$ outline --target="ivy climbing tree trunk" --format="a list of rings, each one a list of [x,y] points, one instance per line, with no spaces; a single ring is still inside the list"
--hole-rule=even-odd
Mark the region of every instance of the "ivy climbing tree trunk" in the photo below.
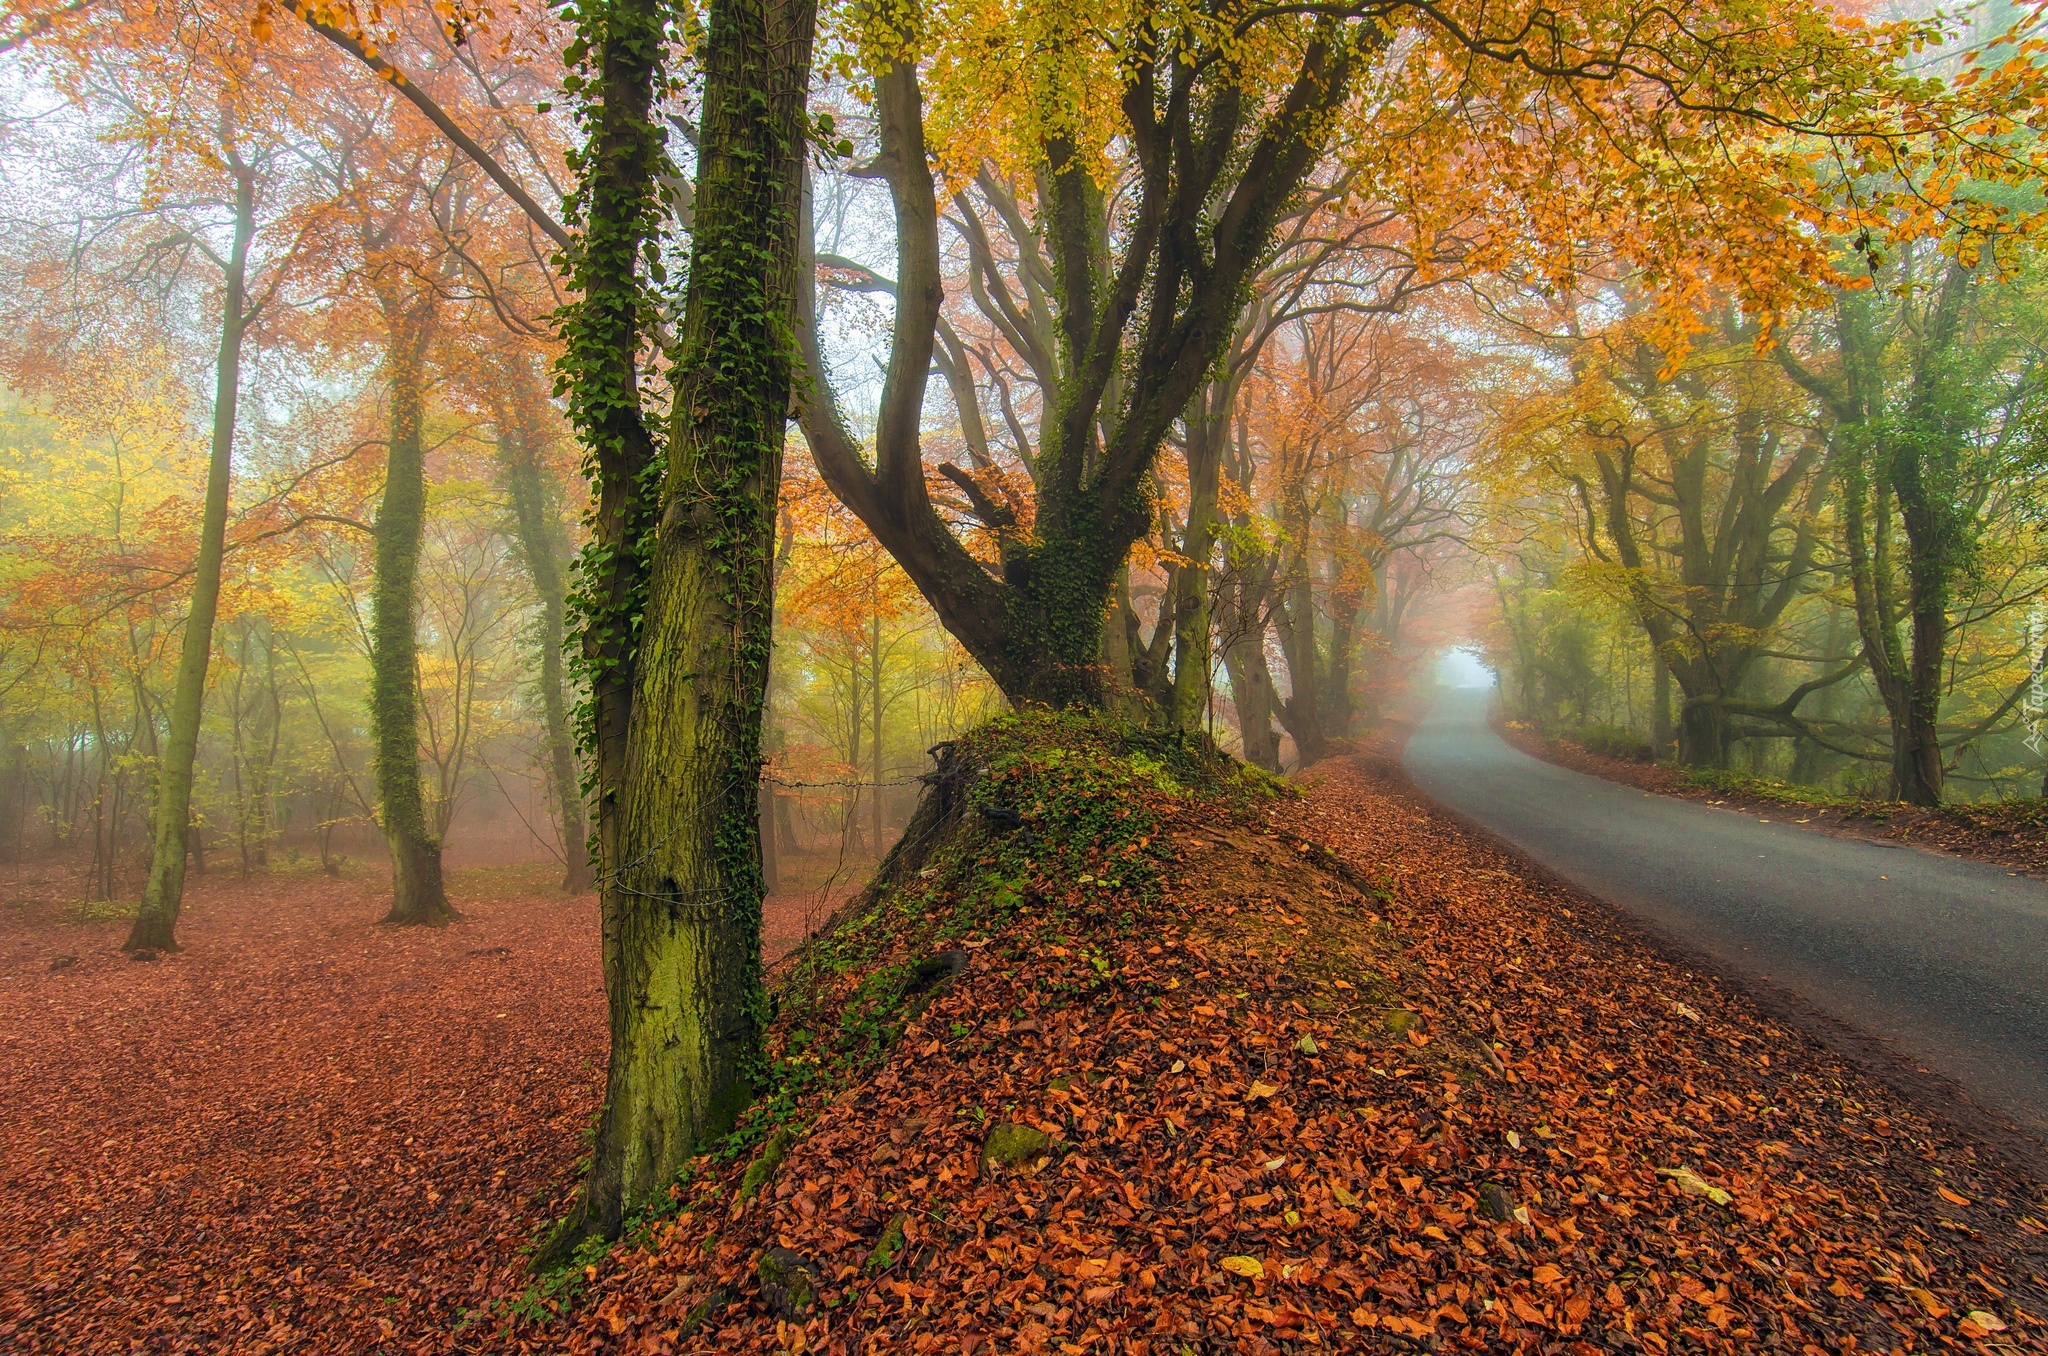
[[[1832,418],[1828,455],[1841,484],[1840,528],[1863,659],[1886,710],[1892,737],[1892,794],[1917,806],[1940,804],[1945,777],[1939,722],[1951,623],[1952,587],[1974,549],[1971,519],[1956,486],[1970,413],[1969,324],[1975,293],[1972,265],[1948,257],[1937,282],[1911,295],[1924,298],[1924,313],[1899,317],[1910,363],[1897,398],[1890,397],[1872,294],[1866,291],[1840,293],[1831,331],[1840,363],[1837,373],[1816,373],[1787,351],[1778,360],[1798,383],[1820,398]],[[1902,571],[1893,558],[1898,538],[1906,548]]]
[[[626,685],[623,740],[599,762],[605,860],[601,887],[612,1048],[591,1171],[576,1209],[541,1255],[544,1262],[568,1260],[585,1240],[616,1238],[632,1211],[661,1200],[686,1158],[729,1125],[751,1096],[765,1014],[760,961],[761,875],[758,792],[770,632],[776,495],[794,364],[791,343],[808,83],[815,17],[813,0],[714,0],[701,53],[705,78],[688,288],[670,376],[675,390],[649,539],[600,542],[600,564],[644,560],[644,582],[619,578],[586,601],[586,638],[627,642],[605,682]],[[640,246],[652,237],[655,174],[664,161],[650,117],[666,48],[666,5],[620,0],[585,10],[585,39],[599,55],[585,187],[584,312],[571,322],[565,372],[593,383],[571,393],[572,411],[603,457],[632,441],[641,415],[635,372],[645,291],[637,276]],[[616,485],[600,474],[625,525],[644,520],[650,474]],[[640,631],[601,611],[605,598],[645,592]]]
[[[459,916],[447,902],[442,875],[441,844],[429,827],[420,769],[418,655],[416,626],[418,562],[425,530],[426,498],[423,432],[426,352],[436,299],[422,291],[406,296],[407,284],[387,274],[376,281],[386,327],[385,380],[389,405],[389,441],[385,487],[375,522],[374,578],[372,582],[370,711],[380,820],[391,859],[394,897],[384,923],[441,925]]]
[[[243,341],[252,318],[247,299],[247,260],[254,233],[255,173],[231,158],[235,182],[233,236],[224,269],[224,288],[209,462],[191,604],[182,638],[168,734],[160,763],[150,872],[138,914],[123,948],[130,951],[176,949],[175,926],[180,911],[186,866],[191,792],[221,580]]]

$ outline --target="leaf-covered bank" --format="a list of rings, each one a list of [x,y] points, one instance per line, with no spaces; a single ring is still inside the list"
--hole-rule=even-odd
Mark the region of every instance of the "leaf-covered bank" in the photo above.
[[[1546,736],[1518,723],[1502,723],[1496,727],[1506,740],[1531,755],[1585,773],[1657,793],[1725,807],[1759,811],[1775,819],[1845,836],[1882,839],[1989,863],[2030,875],[2048,877],[2048,799],[2023,797],[1925,807],[1900,801],[1868,800],[1721,769],[1687,769],[1650,762],[1615,747]]]
[[[1189,741],[1066,716],[1004,719],[952,747],[929,851],[777,970],[774,1085],[727,1153],[697,1160],[673,1192],[677,1210],[592,1269],[567,1346],[574,1351],[1097,1351],[1934,1349],[1981,1339],[2040,1348],[2040,1187],[1783,1025],[1630,939],[1430,811],[1370,755],[1332,761],[1299,797]]]

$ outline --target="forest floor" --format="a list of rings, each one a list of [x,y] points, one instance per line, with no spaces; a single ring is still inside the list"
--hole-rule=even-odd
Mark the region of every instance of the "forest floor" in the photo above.
[[[1470,835],[1406,788],[1388,747],[1325,764],[1296,798],[1152,742],[1090,741],[1071,732],[992,757],[975,793],[1024,806],[1026,831],[1001,835],[970,816],[943,857],[781,964],[775,1087],[740,1134],[678,1182],[677,1207],[585,1270],[533,1289],[521,1249],[564,1202],[601,1087],[605,1035],[592,902],[562,898],[545,867],[456,873],[451,891],[467,920],[442,931],[378,929],[376,879],[309,876],[197,882],[179,953],[148,964],[118,954],[122,926],[14,900],[0,918],[0,1350],[39,1353],[911,1351],[1210,1354],[1366,1350],[1723,1351],[2048,1350],[2048,1212],[2039,1178],[1778,1018],[1656,951],[1621,920]],[[770,932],[808,933],[819,902],[791,899],[770,910]]]
[[[2048,801],[2032,797],[1925,808],[1894,801],[1866,800],[1829,795],[1813,788],[1732,773],[1689,772],[1671,764],[1647,763],[1593,753],[1569,739],[1550,737],[1523,724],[1495,721],[1495,731],[1521,751],[1568,768],[1652,792],[1719,806],[1797,814],[1795,822],[1841,836],[1887,840],[2014,869],[2048,879]]]
[[[1559,1352],[2048,1350],[2048,1203],[2034,1170],[1789,1023],[1660,952],[1617,914],[1554,883],[1455,824],[1406,787],[1390,745],[1321,766],[1300,797],[1247,805],[1142,744],[998,749],[981,798],[1022,807],[1038,838],[968,825],[950,853],[786,963],[771,1046],[786,1081],[744,1147],[699,1160],[676,1189],[678,1209],[590,1268],[569,1351],[646,1354],[707,1351],[1185,1353],[1472,1349]],[[1093,848],[1052,841],[1067,818],[1092,815]]]
[[[128,925],[116,910],[65,901],[79,874],[68,869],[0,868],[0,1349],[11,1353],[475,1350],[494,1340],[494,1317],[528,1288],[521,1250],[558,1209],[602,1089],[606,1039],[594,899],[562,896],[554,863],[451,871],[450,892],[465,921],[442,930],[377,928],[387,878],[370,865],[337,879],[311,872],[193,877],[179,931],[186,949],[153,962],[131,961],[117,950]],[[772,956],[794,947],[827,911],[815,895],[771,899],[763,939]]]

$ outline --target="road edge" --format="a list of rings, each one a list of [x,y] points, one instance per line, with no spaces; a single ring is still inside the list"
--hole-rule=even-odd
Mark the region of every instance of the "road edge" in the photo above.
[[[1457,827],[1511,860],[1527,878],[1573,901],[1569,912],[1533,898],[1527,905],[1553,915],[1554,923],[1578,939],[1599,932],[1622,936],[1717,984],[1809,1040],[1855,1070],[1890,1088],[1954,1137],[1989,1151],[2003,1169],[2048,1184],[2048,1137],[2031,1130],[2001,1110],[1975,1102],[1961,1086],[1947,1076],[1922,1067],[1882,1039],[1824,1011],[1790,988],[1734,969],[1640,919],[1623,906],[1592,893],[1549,868],[1492,829],[1424,792],[1411,777],[1404,754],[1417,722],[1403,722],[1386,728],[1387,743],[1343,757],[1380,762],[1418,809]]]

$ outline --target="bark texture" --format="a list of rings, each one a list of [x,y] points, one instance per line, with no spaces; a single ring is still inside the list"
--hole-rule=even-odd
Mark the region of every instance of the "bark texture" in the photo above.
[[[585,1238],[616,1238],[632,1211],[660,1201],[685,1160],[728,1126],[750,1097],[765,1010],[760,981],[760,740],[770,638],[776,491],[794,366],[790,340],[814,7],[810,0],[719,0],[710,9],[688,294],[675,356],[673,419],[646,575],[644,619],[626,666],[607,680],[626,683],[624,711],[600,711],[601,788],[606,792],[605,873],[601,883],[612,1048],[591,1173],[578,1206],[545,1255],[563,1259]],[[656,160],[643,143],[663,8],[636,2],[614,5],[600,73],[606,105],[598,130],[598,176],[616,174],[622,202]]]

